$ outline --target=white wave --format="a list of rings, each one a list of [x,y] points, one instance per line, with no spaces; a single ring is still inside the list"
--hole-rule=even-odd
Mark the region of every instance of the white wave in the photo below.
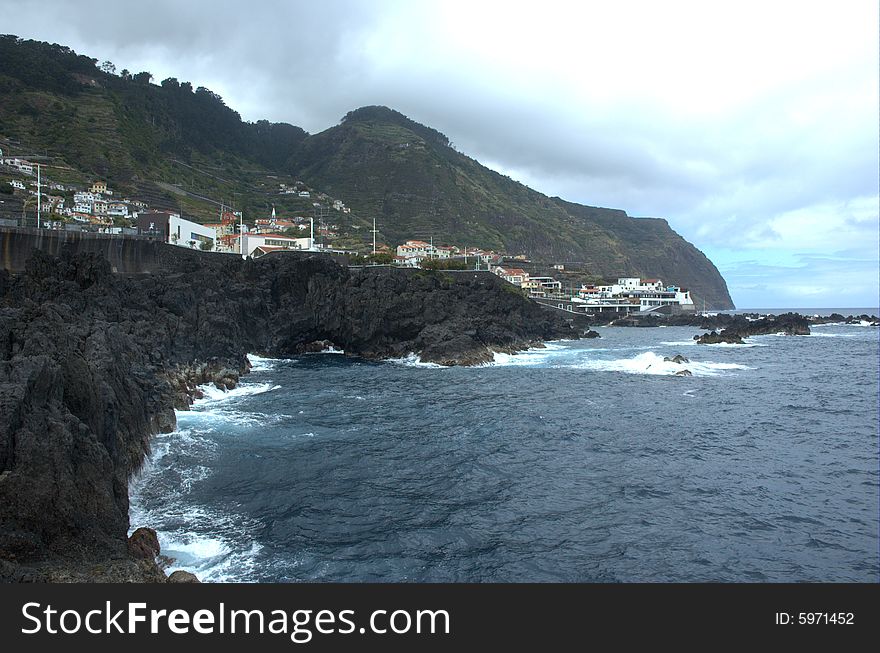
[[[331,345],[325,349],[319,351],[313,352],[306,352],[305,356],[306,355],[315,355],[338,354],[345,354],[344,350],[336,348],[336,347]]]
[[[254,568],[254,559],[263,547],[256,541],[250,542],[249,546],[235,547],[229,542],[217,537],[205,537],[183,534],[176,537],[163,533],[157,533],[162,554],[173,559],[172,563],[166,571],[170,574],[178,569],[195,574],[203,582],[225,582],[240,579]]]
[[[484,364],[483,366],[532,366],[539,365],[546,362],[550,355],[539,350],[528,350],[528,351],[512,354],[500,352],[493,352],[493,361]]]
[[[210,403],[224,401],[234,398],[260,394],[274,390],[280,389],[281,385],[273,385],[269,383],[250,383],[244,382],[237,385],[234,389],[228,390],[222,390],[211,384],[206,384],[199,386],[204,396],[194,401],[192,406],[201,406]]]
[[[813,337],[836,338],[859,338],[861,334],[851,333],[811,333],[810,336]]]
[[[743,344],[729,343],[714,343],[703,345],[701,346],[724,348],[735,348],[739,349],[757,347],[766,347],[767,345],[752,342],[747,339],[745,339]],[[675,347],[684,346],[691,346],[699,344],[696,340],[692,340],[688,341],[667,341],[661,342],[662,345]]]
[[[286,359],[276,359],[260,357],[254,354],[246,354],[251,366],[250,370],[253,372],[272,370],[276,365],[276,364]]]
[[[289,415],[282,413],[265,413],[250,411],[242,411],[226,408],[221,403],[213,408],[198,407],[194,410],[176,412],[179,426],[191,426],[205,432],[213,432],[229,426],[262,427],[268,425],[277,424],[293,418]],[[215,404],[208,404],[209,407]]]
[[[587,369],[599,371],[610,371],[634,374],[661,375],[673,375],[683,370],[689,370],[693,376],[716,376],[726,371],[754,369],[743,365],[732,363],[726,363],[691,361],[687,363],[676,363],[669,361],[664,361],[663,357],[653,352],[646,352],[631,358],[607,360],[595,359],[584,361],[570,366],[579,369]]]
[[[869,321],[861,320],[857,323],[851,323],[841,322],[817,324],[811,324],[810,327],[812,329],[816,328],[833,327],[854,327],[858,328],[867,327],[872,327],[874,323]]]
[[[414,353],[411,353],[406,356],[394,359],[387,359],[386,362],[411,367],[415,367],[439,369],[447,369],[449,367],[430,362],[423,362],[418,355]]]
[[[180,473],[180,482],[182,490],[187,493],[191,491],[193,485],[207,478],[213,474],[212,470],[202,464],[194,467],[183,470]]]

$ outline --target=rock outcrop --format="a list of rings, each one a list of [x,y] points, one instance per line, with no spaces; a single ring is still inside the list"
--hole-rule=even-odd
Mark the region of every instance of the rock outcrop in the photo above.
[[[493,350],[516,351],[541,340],[579,337],[573,328],[507,288],[507,284],[490,273],[442,273],[385,269],[348,270],[321,256],[275,255],[256,261],[178,252],[164,273],[134,277],[114,275],[105,259],[93,254],[53,257],[35,251],[22,275],[0,272],[0,580],[155,580],[163,576],[150,556],[154,543],[148,532],[128,540],[128,482],[150,449],[150,435],[175,428],[174,408],[187,409],[201,383],[230,389],[248,369],[247,352],[273,357],[294,356],[325,340],[353,355],[376,359],[418,353],[423,360],[447,364],[483,363]]]
[[[726,324],[722,331],[718,332],[714,330],[701,336],[696,336],[697,344],[717,344],[721,343],[736,344],[744,344],[743,339],[750,336],[778,334],[791,335],[810,335],[809,320],[803,316],[795,313],[787,313],[777,316],[766,316],[758,318],[750,318],[738,315],[727,316]]]

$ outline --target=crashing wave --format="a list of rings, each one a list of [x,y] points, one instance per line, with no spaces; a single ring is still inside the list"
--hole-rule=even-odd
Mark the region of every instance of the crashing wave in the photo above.
[[[583,361],[570,366],[575,368],[602,371],[620,372],[632,374],[665,375],[673,376],[684,370],[690,371],[693,376],[717,376],[728,371],[754,369],[743,365],[732,363],[702,362],[692,360],[686,363],[677,363],[670,361],[665,361],[663,357],[653,352],[646,352],[630,358],[606,360],[596,359]]]

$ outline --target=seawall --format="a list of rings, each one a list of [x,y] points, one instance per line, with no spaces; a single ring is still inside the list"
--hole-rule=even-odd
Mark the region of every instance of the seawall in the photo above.
[[[200,259],[227,260],[238,255],[204,252],[166,245],[149,237],[15,227],[0,227],[0,255],[2,259],[2,269],[12,273],[22,273],[25,269],[25,265],[35,249],[53,256],[72,255],[88,253],[95,254],[108,261],[113,272],[121,274],[150,274],[173,267],[183,261]]]

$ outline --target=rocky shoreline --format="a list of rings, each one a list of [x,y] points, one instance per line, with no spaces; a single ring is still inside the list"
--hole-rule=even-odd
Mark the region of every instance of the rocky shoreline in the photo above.
[[[162,582],[167,578],[143,532],[128,537],[128,484],[149,453],[151,435],[175,429],[175,409],[187,409],[204,382],[231,389],[249,369],[247,353],[276,358],[290,357],[331,344],[351,355],[371,359],[398,358],[415,352],[423,361],[449,365],[471,365],[491,361],[495,351],[517,352],[551,339],[577,339],[582,332],[538,307],[492,275],[396,270],[348,270],[321,256],[277,256],[254,261],[200,256],[197,251],[176,256],[163,273],[127,277],[113,274],[106,260],[92,254],[51,256],[35,251],[22,275],[0,275],[0,581],[133,581]]]
[[[790,312],[778,315],[754,313],[701,315],[697,314],[659,315],[660,314],[632,315],[610,321],[604,326],[641,327],[682,326],[700,328],[708,333],[695,335],[694,339],[699,344],[744,344],[744,338],[757,335],[779,334],[790,335],[811,335],[810,327],[827,324],[854,324],[880,327],[880,319],[876,316],[864,314],[856,316],[845,316],[835,313],[828,316],[804,316],[797,313]]]

